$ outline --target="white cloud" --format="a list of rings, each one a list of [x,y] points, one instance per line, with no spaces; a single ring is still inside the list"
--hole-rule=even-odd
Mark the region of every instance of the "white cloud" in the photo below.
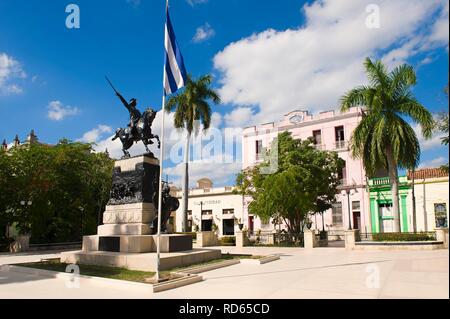
[[[411,125],[414,130],[415,131],[420,143],[421,151],[433,150],[445,147],[442,144],[442,138],[446,136],[446,134],[441,132],[434,133],[431,139],[425,139],[422,133],[422,131],[419,125],[418,124],[415,124]]]
[[[205,163],[201,161],[198,161],[189,163],[189,178],[191,187],[195,185],[197,180],[204,178],[210,178],[214,182],[215,186],[221,186],[227,183],[234,185],[233,177],[241,171],[243,165],[239,162],[218,164],[216,163]],[[176,166],[166,169],[164,174],[168,174],[171,182],[178,186],[181,186],[182,179],[184,175],[184,165],[180,164]]]
[[[441,11],[441,13],[438,19],[434,25],[432,29],[432,33],[429,38],[430,41],[440,43],[448,46],[449,36],[449,2],[445,0],[444,6]]]
[[[222,115],[220,113],[214,112],[211,117],[211,126],[215,128],[219,128],[221,126],[222,122]]]
[[[206,132],[202,132],[196,137],[191,140],[191,157],[193,160],[190,165],[190,170],[191,182],[195,183],[196,180],[206,176],[212,178],[217,185],[225,183],[242,168],[241,158],[240,154],[241,150],[241,136],[235,132],[228,132],[229,136],[228,141],[224,136],[226,131],[218,129],[222,123],[222,116],[218,113],[213,113],[211,129]],[[173,122],[174,115],[172,113],[165,116],[165,154],[166,166],[164,174],[170,174],[170,180],[179,184],[182,177],[182,165],[185,142],[185,136],[184,132],[174,129]],[[100,126],[95,129],[86,133],[80,140],[89,141],[95,141],[94,150],[98,152],[104,152],[107,148],[111,158],[120,159],[123,155],[121,142],[118,140],[112,142],[112,136],[105,137],[97,133],[108,130],[102,130]],[[130,150],[131,155],[133,156],[145,153],[145,148],[141,142],[134,145]],[[161,112],[158,113],[152,128],[154,134],[160,135],[161,123]],[[149,147],[157,158],[161,158],[156,144]],[[218,142],[219,147],[213,148],[218,145],[214,142]],[[200,144],[202,146],[199,151]]]
[[[419,166],[420,169],[425,168],[435,168],[440,167],[447,163],[448,163],[448,158],[443,157],[440,157],[427,161],[422,162]]]
[[[238,107],[233,110],[233,111],[229,113],[224,116],[226,123],[227,127],[244,127],[248,125],[252,119],[253,113],[252,109],[249,107]]]
[[[204,4],[208,2],[210,0],[186,0],[186,1],[190,6],[194,7],[196,5],[200,4]]]
[[[199,43],[207,40],[211,38],[215,35],[215,31],[214,30],[210,25],[209,23],[205,23],[204,25],[197,28],[196,33],[193,38],[193,40],[195,43]]]
[[[23,89],[16,84],[11,82],[11,80],[16,79],[23,79],[27,77],[27,76],[20,63],[12,57],[7,55],[6,53],[0,53],[0,95],[19,94],[23,92]]]
[[[47,115],[50,120],[57,121],[61,121],[65,119],[67,117],[74,116],[78,114],[79,114],[79,109],[76,107],[67,106],[62,103],[63,102],[57,101],[51,101],[47,107],[48,111]]]
[[[85,133],[81,139],[79,139],[79,141],[89,143],[93,143],[97,142],[100,138],[104,137],[105,134],[112,133],[112,129],[110,126],[104,125],[98,125],[97,127]]]
[[[253,35],[230,44],[214,57],[214,66],[221,74],[221,84],[220,93],[223,101],[240,107],[259,106],[259,112],[255,113],[252,119],[253,124],[279,120],[280,115],[298,108],[307,109],[313,112],[338,108],[339,99],[343,93],[356,86],[367,82],[363,66],[364,59],[368,56],[383,58],[390,65],[395,65],[420,52],[439,46],[448,46],[448,37],[444,39],[435,23],[437,16],[448,25],[448,15],[443,17],[439,10],[445,11],[446,0],[387,0],[377,1],[381,14],[381,29],[368,29],[365,24],[367,16],[366,8],[373,0],[350,1],[334,0],[322,0],[303,7],[303,11],[306,17],[306,24],[300,28],[281,31],[269,30]],[[438,43],[435,39],[443,40]]]

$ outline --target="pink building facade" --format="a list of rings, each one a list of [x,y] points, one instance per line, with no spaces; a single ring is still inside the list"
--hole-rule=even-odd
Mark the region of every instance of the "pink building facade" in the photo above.
[[[345,167],[341,174],[342,184],[336,198],[337,202],[333,208],[323,214],[323,218],[319,215],[311,217],[314,224],[313,229],[329,231],[329,235],[337,239],[343,237],[343,231],[350,228],[350,224],[353,229],[359,229],[363,232],[370,231],[371,227],[370,211],[367,188],[367,181],[365,171],[361,160],[352,158],[349,146],[351,135],[360,122],[363,116],[363,110],[359,108],[353,108],[345,113],[339,113],[334,111],[324,112],[314,116],[305,111],[294,111],[285,115],[283,119],[276,123],[269,123],[244,129],[242,145],[243,149],[243,170],[261,162],[263,149],[268,148],[273,140],[279,133],[287,131],[291,132],[293,137],[302,140],[313,137],[317,148],[322,150],[335,151],[345,162]],[[257,218],[248,212],[248,199],[243,210],[250,230],[270,231],[274,229],[273,224],[264,224]]]

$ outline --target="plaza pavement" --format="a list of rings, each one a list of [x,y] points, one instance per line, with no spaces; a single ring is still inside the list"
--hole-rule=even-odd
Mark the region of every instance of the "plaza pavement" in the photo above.
[[[223,253],[249,253],[257,255],[281,254],[280,260],[263,265],[253,265],[241,264],[203,273],[204,282],[156,294],[152,293],[147,285],[124,285],[119,281],[107,281],[80,278],[80,288],[67,288],[65,279],[45,277],[1,269],[4,264],[38,261],[42,258],[56,258],[58,253],[4,255],[0,255],[0,298],[171,298],[212,299],[216,298],[231,299],[276,299],[280,298],[297,299],[311,299],[322,298],[326,299],[345,298],[359,299],[372,298],[449,298],[449,250],[423,251],[347,251],[341,248],[319,248],[312,250],[292,248],[264,248],[248,247],[241,249],[233,247],[222,247]]]

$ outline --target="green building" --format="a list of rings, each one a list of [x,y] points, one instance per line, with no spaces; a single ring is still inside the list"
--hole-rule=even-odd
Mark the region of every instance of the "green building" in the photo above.
[[[387,176],[386,178],[378,178],[370,179],[369,182],[370,209],[372,229],[372,233],[377,233],[394,232],[394,220],[390,180]],[[399,190],[401,230],[403,232],[409,232],[409,226],[407,206],[407,200],[411,187],[408,183],[407,176],[401,176],[399,179]]]

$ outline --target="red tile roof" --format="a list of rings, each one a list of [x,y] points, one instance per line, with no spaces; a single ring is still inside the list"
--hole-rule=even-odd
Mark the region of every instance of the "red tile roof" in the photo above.
[[[448,177],[449,173],[446,171],[440,168],[427,168],[425,169],[421,169],[414,172],[414,178],[417,179],[428,179],[437,178]],[[413,172],[409,170],[408,174],[408,178],[410,181],[413,177]]]

